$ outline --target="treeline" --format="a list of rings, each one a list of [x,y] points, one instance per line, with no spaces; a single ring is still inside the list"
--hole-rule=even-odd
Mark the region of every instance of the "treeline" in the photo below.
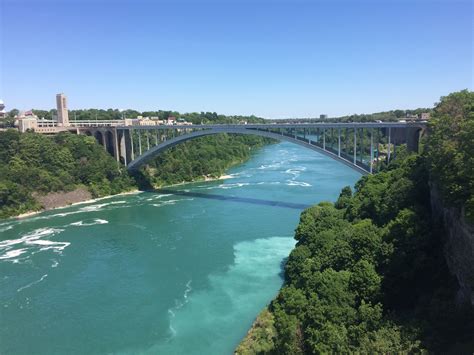
[[[409,116],[420,115],[423,113],[432,113],[434,109],[430,108],[416,108],[418,109],[406,110],[399,110],[401,109],[380,112],[367,114],[355,114],[336,117],[331,117],[323,119],[317,118],[295,118],[279,120],[269,120],[272,122],[287,123],[302,122],[312,123],[321,121],[328,122],[370,122],[381,121],[385,122],[398,121],[405,118]]]
[[[47,136],[31,132],[23,133],[11,129],[0,133],[0,219],[42,208],[35,197],[53,192],[70,191],[82,187],[90,191],[93,197],[97,197],[115,194],[138,188],[147,188],[203,179],[207,177],[217,177],[223,174],[230,166],[240,163],[249,158],[251,151],[271,141],[260,137],[221,135],[200,138],[177,146],[161,154],[138,174],[131,176],[123,165],[119,163],[100,146],[93,137],[68,133],[64,132],[54,136]]]
[[[372,122],[380,120],[381,121],[398,121],[406,118],[409,116],[418,116],[422,113],[432,113],[433,110],[430,108],[417,108],[419,109],[405,110],[399,110],[401,109],[368,114],[355,114],[343,116],[338,117],[329,119],[339,122]]]
[[[431,216],[429,180],[442,187],[445,201],[472,213],[469,204],[473,196],[474,92],[462,91],[442,98],[434,111],[434,118],[430,126],[430,137],[425,144],[424,154],[400,155],[387,169],[375,175],[362,177],[356,184],[354,194],[349,186],[343,189],[336,203],[321,203],[303,212],[295,236],[298,241],[285,266],[285,283],[278,295],[238,348],[236,353],[285,354],[356,353],[408,353],[425,351],[443,353],[471,353],[474,348],[474,315],[471,307],[455,304],[456,293],[459,287],[456,280],[449,272],[443,253],[444,236],[443,226]]]
[[[69,117],[70,121],[77,120],[120,120],[126,118],[136,118],[137,116],[148,117],[157,117],[162,120],[166,120],[169,117],[181,118],[194,124],[223,123],[238,123],[244,121],[250,123],[263,123],[265,119],[252,115],[248,116],[236,115],[224,115],[213,112],[204,112],[180,113],[176,111],[167,111],[163,110],[155,111],[146,111],[142,112],[131,109],[126,110],[110,109],[84,109],[80,110],[69,110]],[[50,120],[57,117],[57,109],[45,110],[32,109],[32,112],[40,118],[48,119]],[[0,126],[13,127],[14,122],[14,118],[20,111],[16,109],[12,109],[8,113],[5,118],[0,119]]]

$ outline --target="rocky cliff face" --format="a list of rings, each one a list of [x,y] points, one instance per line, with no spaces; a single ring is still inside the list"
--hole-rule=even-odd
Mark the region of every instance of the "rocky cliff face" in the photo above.
[[[436,185],[430,182],[431,200],[434,221],[442,224],[446,232],[446,238],[444,250],[445,257],[449,268],[452,274],[456,276],[460,287],[457,296],[457,300],[458,304],[469,304],[474,308],[474,226],[468,223],[465,219],[463,210],[455,207],[446,207],[443,203],[442,197]]]

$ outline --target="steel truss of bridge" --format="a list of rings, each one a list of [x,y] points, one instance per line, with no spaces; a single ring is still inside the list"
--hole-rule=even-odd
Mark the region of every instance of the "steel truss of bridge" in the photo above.
[[[401,145],[406,144],[408,150],[417,152],[420,137],[426,130],[426,122],[370,122],[366,123],[316,123],[294,124],[231,124],[197,125],[116,126],[89,126],[77,127],[78,133],[92,135],[119,161],[123,162],[130,170],[136,170],[148,162],[161,152],[186,141],[204,136],[216,134],[240,134],[255,135],[294,143],[321,153],[338,161],[364,174],[372,173],[379,170],[385,164],[395,157]]]

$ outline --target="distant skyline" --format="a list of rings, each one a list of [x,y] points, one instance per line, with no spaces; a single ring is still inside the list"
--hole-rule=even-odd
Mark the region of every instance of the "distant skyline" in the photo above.
[[[6,103],[6,109],[50,109],[55,107],[55,94],[63,92],[67,95],[70,109],[95,108],[109,108],[190,112],[210,111],[230,115],[255,115],[268,118],[336,116],[432,106],[441,96],[463,89],[473,90],[473,6],[470,0],[417,0],[253,1],[202,1],[20,0],[0,0],[0,98]]]

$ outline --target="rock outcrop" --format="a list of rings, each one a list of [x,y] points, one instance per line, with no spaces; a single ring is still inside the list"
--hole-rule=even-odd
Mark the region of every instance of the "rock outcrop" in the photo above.
[[[460,305],[469,304],[474,308],[474,226],[466,221],[464,211],[462,208],[447,206],[443,203],[442,197],[436,184],[430,183],[431,199],[431,203],[435,225],[441,222],[445,230],[446,239],[445,241],[444,252],[447,263],[451,273],[456,276],[460,287],[457,296],[457,303]]]

